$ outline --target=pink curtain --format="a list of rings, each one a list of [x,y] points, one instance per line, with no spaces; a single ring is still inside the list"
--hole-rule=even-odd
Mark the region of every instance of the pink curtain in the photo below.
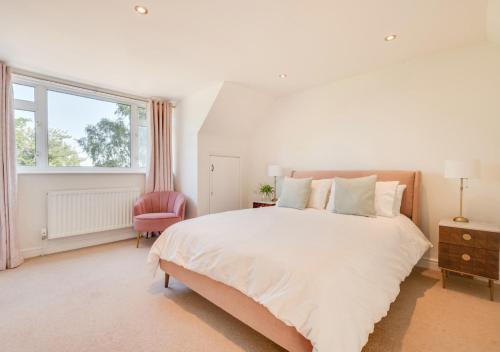
[[[173,191],[173,181],[171,157],[171,136],[172,106],[168,101],[162,100],[150,100],[149,104],[150,116],[150,137],[151,153],[149,169],[146,181],[146,192],[161,191]]]
[[[16,212],[17,184],[15,138],[15,125],[12,101],[12,95],[11,76],[10,71],[5,64],[0,62],[0,270],[3,270],[16,267],[23,262],[16,240]]]

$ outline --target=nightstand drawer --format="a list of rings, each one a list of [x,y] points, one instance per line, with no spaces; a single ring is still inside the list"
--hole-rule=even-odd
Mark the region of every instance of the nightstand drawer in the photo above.
[[[499,252],[495,250],[489,250],[482,248],[476,248],[445,243],[439,243],[439,267],[446,269],[456,271],[467,274],[476,275],[492,279],[498,279],[499,275],[498,260],[499,262]]]
[[[467,229],[443,226],[439,226],[439,241],[446,243],[469,247],[481,248],[498,251],[500,246],[500,236],[496,233],[492,233],[484,231]]]

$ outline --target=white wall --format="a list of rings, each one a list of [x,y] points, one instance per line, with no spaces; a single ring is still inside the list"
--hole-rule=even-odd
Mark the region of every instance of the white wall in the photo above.
[[[198,134],[198,215],[209,214],[209,163],[210,155],[235,156],[240,157],[240,168],[241,196],[240,203],[242,207],[247,207],[249,190],[248,191],[249,153],[249,147],[256,131],[260,126],[262,120],[265,116],[273,100],[272,98],[249,87],[239,84],[225,81],[211,109]]]
[[[47,192],[54,190],[72,190],[108,188],[139,188],[143,193],[144,189],[145,178],[144,174],[19,174],[18,179],[18,232],[21,251],[25,257],[29,257],[109,242],[135,237],[134,233],[131,228],[69,237],[42,241],[41,228],[47,228]]]
[[[187,198],[186,217],[189,218],[197,216],[198,190],[198,133],[206,118],[222,86],[222,82],[212,85],[189,96],[178,102],[175,111],[175,119],[174,138],[176,145],[175,150],[174,181],[176,190],[185,194]]]
[[[500,46],[485,44],[474,47],[453,50],[310,89],[281,99],[274,105],[266,122],[266,129],[260,128],[251,145],[252,162],[249,188],[254,189],[259,182],[272,182],[265,175],[266,164],[274,163],[297,169],[414,169],[423,171],[422,229],[436,246],[438,238],[437,225],[440,218],[456,216],[458,209],[458,181],[444,179],[442,175],[444,160],[448,158],[480,158],[483,176],[478,180],[472,180],[465,192],[465,214],[475,220],[500,223]],[[429,254],[432,259],[437,259],[437,245]]]

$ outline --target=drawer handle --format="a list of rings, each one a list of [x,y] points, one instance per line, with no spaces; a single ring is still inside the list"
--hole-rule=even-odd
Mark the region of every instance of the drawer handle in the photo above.
[[[466,241],[468,241],[472,239],[472,236],[470,234],[466,233],[462,235],[462,238]]]
[[[470,255],[466,254],[462,254],[462,260],[466,261],[470,261],[471,259]]]

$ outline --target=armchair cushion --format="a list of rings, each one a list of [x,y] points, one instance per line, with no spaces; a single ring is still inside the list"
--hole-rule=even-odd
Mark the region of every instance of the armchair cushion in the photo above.
[[[178,216],[174,213],[147,213],[143,214],[136,216],[136,219],[145,220],[155,220],[171,218],[178,218]]]
[[[182,219],[173,213],[148,213],[139,215],[134,218],[134,227],[136,231],[143,232],[160,231],[164,231],[168,227],[173,224],[180,221]]]

